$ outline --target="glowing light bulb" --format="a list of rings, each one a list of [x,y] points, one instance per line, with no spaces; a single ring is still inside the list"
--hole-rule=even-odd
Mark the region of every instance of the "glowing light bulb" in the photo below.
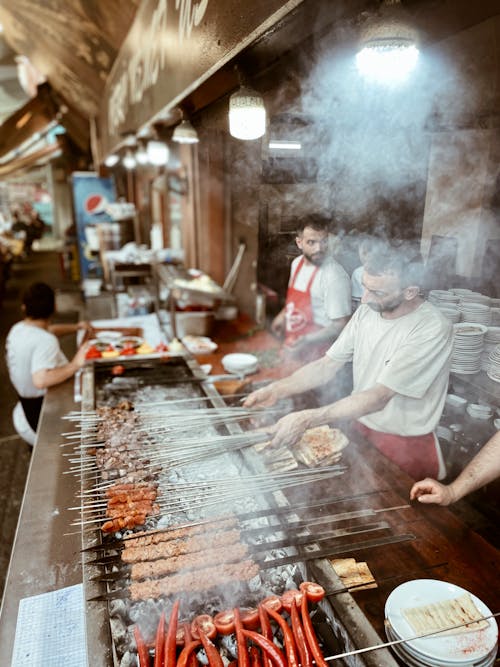
[[[266,130],[266,112],[263,99],[257,92],[249,88],[241,87],[237,92],[231,95],[229,103],[229,127],[230,133],[233,137],[244,140],[254,140],[264,135]]]

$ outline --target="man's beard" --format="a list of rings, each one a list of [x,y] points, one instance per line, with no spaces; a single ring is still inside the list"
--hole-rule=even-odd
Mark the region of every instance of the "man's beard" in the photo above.
[[[382,313],[391,313],[397,309],[404,301],[404,296],[400,295],[399,297],[395,298],[391,301],[386,304],[380,304],[376,302],[367,302],[367,304],[370,308],[376,312]]]
[[[308,260],[309,261],[316,266],[320,266],[324,262],[326,255],[325,253],[316,253],[312,255],[305,255]]]

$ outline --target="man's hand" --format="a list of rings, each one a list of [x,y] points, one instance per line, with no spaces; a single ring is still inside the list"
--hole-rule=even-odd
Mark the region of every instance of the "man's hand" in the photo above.
[[[292,413],[282,418],[274,425],[265,429],[272,437],[271,444],[274,447],[286,446],[291,447],[299,441],[304,433],[311,425],[311,410],[303,410],[303,411]]]
[[[78,369],[82,368],[84,364],[87,351],[89,347],[89,343],[88,342],[80,346],[73,358],[71,363]]]
[[[272,383],[249,394],[243,402],[243,407],[269,407],[275,404],[281,397],[275,383]]]
[[[285,318],[285,312],[283,309],[274,319],[271,324],[271,331],[277,338],[283,339],[285,335],[285,327],[286,323]]]
[[[78,330],[83,330],[90,333],[94,330],[93,329],[91,322],[85,321],[79,321],[76,326],[77,331]]]
[[[449,486],[444,485],[434,479],[426,478],[426,479],[416,482],[411,489],[410,494],[410,500],[416,500],[423,504],[437,504],[445,507],[455,501],[452,491]]]

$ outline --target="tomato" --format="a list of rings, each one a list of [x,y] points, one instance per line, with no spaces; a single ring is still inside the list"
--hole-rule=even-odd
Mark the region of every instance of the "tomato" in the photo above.
[[[234,614],[232,610],[228,610],[226,611],[222,611],[216,614],[213,620],[216,627],[217,632],[222,635],[228,635],[234,632],[235,628]]]
[[[240,608],[241,618],[243,625],[246,629],[255,630],[260,626],[259,615],[257,608]]]
[[[111,374],[115,376],[122,375],[125,371],[126,370],[124,366],[122,365],[114,365],[111,370]]]
[[[124,346],[121,351],[120,354],[126,356],[131,356],[136,354],[135,348],[132,346]]]
[[[94,359],[101,358],[101,353],[96,347],[92,345],[88,349],[85,356],[86,359]]]
[[[290,613],[292,602],[294,600],[296,600],[298,605],[300,605],[302,600],[303,594],[301,591],[295,589],[291,589],[284,592],[281,597],[281,601],[284,609]]]
[[[179,646],[184,646],[185,644],[185,630],[184,625],[182,625],[177,628],[176,633],[176,644]],[[188,625],[190,624],[185,624]]]
[[[198,628],[200,628],[205,636],[211,639],[215,637],[217,633],[216,627],[214,623],[214,619],[208,614],[202,614],[194,618],[191,624],[191,633],[194,639],[200,639],[200,636],[198,632]]]
[[[307,596],[308,600],[313,602],[317,602],[321,600],[325,595],[325,591],[322,586],[313,582],[302,582],[299,587],[302,592]]]
[[[272,595],[267,597],[263,600],[261,604],[266,608],[270,608],[278,612],[282,609],[282,603],[280,597],[275,595]]]
[[[155,351],[160,352],[165,352],[169,350],[168,345],[165,344],[167,343],[161,342],[156,346]]]

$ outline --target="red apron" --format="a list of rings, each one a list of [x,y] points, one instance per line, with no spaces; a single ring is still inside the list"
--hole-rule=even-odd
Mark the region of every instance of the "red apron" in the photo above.
[[[314,323],[311,296],[311,288],[318,271],[320,267],[315,267],[308,282],[305,292],[295,288],[295,283],[300,271],[304,264],[304,256],[299,261],[295,270],[291,278],[287,292],[285,310],[285,345],[290,348],[292,356],[295,356],[293,352],[293,346],[296,341],[307,334],[320,330],[322,327]],[[301,362],[305,363],[322,357],[332,344],[328,342],[311,345],[304,349],[300,349],[300,358]]]
[[[361,434],[387,458],[397,465],[415,480],[419,480],[428,477],[437,479],[439,474],[439,462],[434,434],[433,433],[417,436],[402,436],[376,431],[357,421],[356,426]]]

